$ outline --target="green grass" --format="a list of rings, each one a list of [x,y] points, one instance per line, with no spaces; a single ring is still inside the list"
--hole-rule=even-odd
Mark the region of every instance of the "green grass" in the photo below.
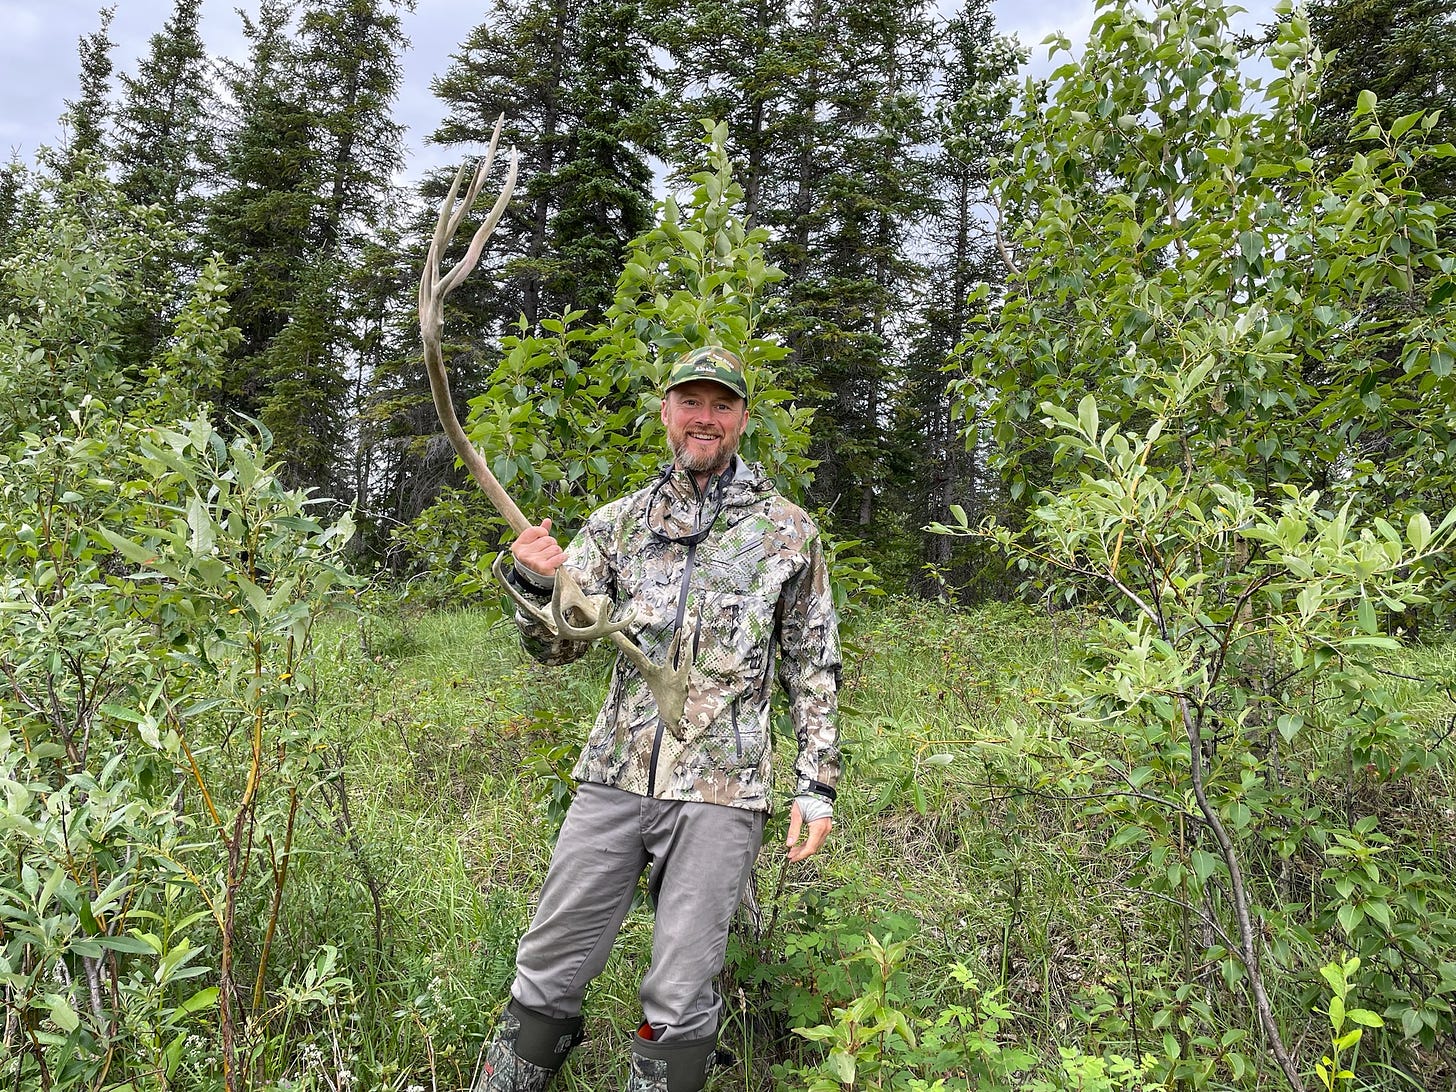
[[[1058,1046],[1093,1055],[1195,1053],[1198,1033],[1250,1035],[1240,1048],[1257,1067],[1236,1077],[1228,1060],[1209,1059],[1210,1074],[1184,1087],[1280,1088],[1243,998],[1202,961],[1210,937],[1190,912],[1140,890],[1137,854],[1108,849],[1108,834],[1056,780],[1077,750],[1043,702],[1075,668],[1084,619],[998,606],[965,613],[890,600],[847,636],[841,726],[847,770],[830,845],[814,860],[784,868],[782,814],[770,826],[757,873],[759,923],[742,916],[722,984],[727,1003],[722,1041],[740,1058],[736,1071],[714,1078],[715,1090],[806,1087],[794,1071],[819,1066],[824,1050],[793,1032],[794,1025],[832,1021],[831,1012],[874,986],[854,957],[868,932],[911,942],[885,993],[894,1008],[927,1021],[954,1006],[999,999],[1012,1010],[982,1037],[1044,1058],[1039,1088],[1076,1087],[1053,1076]],[[601,698],[610,661],[604,650],[567,669],[547,670],[525,660],[512,629],[476,611],[358,618],[331,626],[319,645],[325,667],[321,696],[342,756],[352,833],[334,808],[315,806],[291,883],[277,970],[296,974],[318,944],[335,944],[356,998],[352,1023],[341,1000],[303,1011],[298,1037],[340,1043],[366,1087],[450,1089],[467,1083],[483,1035],[506,996],[514,949],[544,874],[559,814],[561,747],[581,740]],[[559,1082],[566,1089],[614,1089],[625,1072],[628,1038],[640,1017],[635,993],[650,952],[650,916],[641,908],[631,914],[608,967],[588,996],[587,1038]],[[1453,821],[1448,737],[1442,759],[1411,786],[1360,786],[1401,834],[1390,861],[1452,872]],[[1371,1037],[1356,1088],[1403,1088],[1401,1070],[1438,1082],[1454,1071],[1450,1046],[1419,1047],[1389,1033]],[[1309,1073],[1323,1035],[1310,974],[1269,971],[1281,1019]],[[1412,650],[1401,672],[1452,677],[1456,651],[1444,646]],[[908,1069],[893,1077],[903,1043],[864,1047],[885,1073],[856,1087],[910,1087]],[[1417,712],[1435,742],[1455,710],[1449,698],[1430,698]],[[282,1071],[297,1087],[329,1085],[294,1060]],[[793,745],[779,741],[779,793],[787,790]],[[946,969],[960,962],[976,979],[973,991],[951,982]],[[368,879],[380,894],[379,945]],[[1337,937],[1312,938],[1312,951],[1335,950]],[[1431,913],[1451,913],[1437,891]],[[1317,882],[1317,854],[1303,879]]]

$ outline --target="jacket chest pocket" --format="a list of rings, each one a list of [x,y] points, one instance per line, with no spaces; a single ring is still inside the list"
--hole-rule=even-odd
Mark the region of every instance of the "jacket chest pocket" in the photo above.
[[[770,590],[772,578],[763,542],[756,540],[715,553],[706,559],[702,569],[705,583],[710,594],[724,595],[737,598],[761,595]]]
[[[645,605],[655,614],[676,603],[677,590],[681,583],[684,559],[680,554],[655,543],[650,543],[643,548],[625,556],[617,573],[617,585],[620,599],[631,603],[640,612]]]

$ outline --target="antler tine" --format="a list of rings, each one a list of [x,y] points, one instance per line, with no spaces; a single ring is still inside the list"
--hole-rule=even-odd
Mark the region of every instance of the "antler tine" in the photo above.
[[[469,214],[493,166],[504,120],[502,114],[496,124],[486,156],[479,162],[463,197],[457,202],[456,198],[467,168],[462,164],[458,169],[440,209],[427,257],[427,271],[430,275],[429,290],[441,301],[473,270],[488,239],[493,232],[509,203],[518,173],[519,153],[513,148],[506,180],[488,217],[475,233],[465,256],[442,278],[437,271],[445,248]],[[424,301],[425,283],[422,279],[422,304]]]
[[[605,597],[590,597],[585,594],[569,573],[558,572],[549,608],[544,608],[524,597],[506,577],[504,567],[508,552],[502,551],[492,564],[492,571],[516,606],[551,630],[558,638],[589,641],[602,637],[612,637],[625,629],[633,620],[630,612],[615,621],[610,618],[610,607]],[[586,626],[576,626],[565,619],[572,610],[592,619]]]
[[[654,697],[660,716],[677,740],[686,737],[682,722],[692,663],[691,648],[692,632],[685,628],[678,629],[671,640],[664,663],[656,664],[622,631],[632,619],[631,611],[615,622],[609,618],[610,605],[606,597],[587,597],[568,575],[559,571],[551,605],[555,632],[564,639],[591,640],[607,635],[640,673]],[[573,611],[593,621],[584,626],[573,625],[568,618]]]
[[[554,587],[551,608],[553,627],[561,638],[574,640],[589,641],[624,630],[635,618],[630,610],[614,622],[610,616],[610,604],[606,597],[589,597],[573,582],[561,582]],[[584,625],[573,624],[570,616],[573,610],[592,620]]]
[[[419,311],[423,356],[437,413],[447,437],[468,470],[517,534],[530,525],[492,473],[465,433],[455,414],[442,348],[444,300],[453,287],[472,270],[512,194],[516,178],[517,158],[513,153],[511,169],[488,219],[478,230],[466,255],[442,278],[439,273],[440,253],[453,237],[479,191],[489,159],[478,170],[460,205],[454,204],[465,169],[459,170],[442,206],[419,286]]]
[[[440,253],[459,228],[459,215],[456,204],[456,198],[466,170],[465,164],[461,164],[442,204],[439,211],[435,228],[428,251],[428,268],[432,268],[438,262]]]
[[[604,636],[609,637],[642,676],[654,698],[660,717],[677,739],[686,738],[682,723],[693,657],[684,654],[689,647],[689,633],[678,629],[671,641],[663,664],[655,664],[622,630],[630,620],[630,614],[615,622],[609,619],[604,605],[597,611],[597,623],[584,627],[573,626],[565,620],[572,591],[586,599],[572,581],[564,594],[559,594],[563,583],[559,574],[557,590],[553,594],[552,609],[558,637],[575,640],[592,640]]]
[[[464,208],[467,209],[472,205],[493,165],[505,119],[504,112],[497,119],[484,158],[479,162],[470,188],[464,201]]]
[[[489,214],[476,231],[464,257],[446,274],[441,283],[441,295],[447,294],[473,270],[488,240],[508,206],[518,172],[519,155],[513,149],[506,181]],[[481,166],[482,171],[488,169],[489,161]]]
[[[438,256],[450,239],[455,235],[478,195],[493,164],[504,120],[504,113],[498,117],[486,155],[478,164],[462,201],[457,205],[456,198],[466,170],[465,164],[461,164],[441,206],[432,240],[431,251]]]

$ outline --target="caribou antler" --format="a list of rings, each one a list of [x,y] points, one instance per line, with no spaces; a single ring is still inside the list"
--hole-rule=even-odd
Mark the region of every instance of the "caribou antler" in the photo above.
[[[435,407],[449,441],[468,470],[517,535],[531,526],[467,437],[454,412],[442,349],[442,335],[445,299],[474,269],[488,240],[509,203],[517,177],[518,155],[513,149],[506,180],[487,218],[477,229],[464,256],[441,277],[439,269],[443,253],[470,210],[492,168],[504,120],[503,114],[496,124],[485,159],[479,165],[458,206],[455,201],[466,170],[462,165],[442,204],[420,282],[418,309],[424,357]],[[587,596],[567,570],[558,569],[549,613],[526,599],[504,578],[502,553],[493,564],[493,571],[515,603],[562,639],[588,641],[607,636],[643,676],[656,702],[660,717],[679,740],[683,737],[682,721],[691,662],[683,630],[675,634],[664,665],[657,665],[623,632],[633,619],[630,611],[613,621],[607,596]]]

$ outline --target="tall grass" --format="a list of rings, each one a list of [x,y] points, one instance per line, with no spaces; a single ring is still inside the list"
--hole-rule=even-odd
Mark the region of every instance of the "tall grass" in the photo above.
[[[930,1087],[938,1063],[945,1087],[1096,1088],[1085,1075],[1101,1065],[1105,1087],[1141,1087],[1148,1078],[1107,1076],[1114,1059],[1195,1049],[1170,1016],[1181,1005],[1205,1004],[1232,1044],[1256,1038],[1253,1022],[1195,965],[1206,943],[1186,909],[1138,891],[1128,879],[1129,859],[1092,826],[1055,776],[1076,746],[1040,701],[1076,669],[1082,619],[997,605],[967,612],[892,600],[847,634],[841,721],[846,775],[828,848],[807,863],[784,865],[782,808],[769,827],[750,905],[739,918],[721,985],[727,1004],[722,1043],[737,1058],[711,1088]],[[513,629],[480,612],[369,615],[331,630],[322,704],[337,719],[338,759],[330,806],[315,811],[285,925],[295,953],[331,944],[353,986],[352,1021],[338,998],[314,1007],[310,1035],[348,1056],[356,1081],[370,1087],[448,1089],[467,1085],[482,1038],[507,994],[516,939],[527,924],[570,784],[563,774],[601,699],[610,662],[604,650],[567,669],[543,669],[524,658]],[[978,1014],[958,1032],[1021,1073],[1003,1085],[972,1081],[970,1064],[928,1057],[932,1033],[860,1044],[859,1083],[822,1083],[828,1041],[811,1041],[795,1028],[835,1026],[835,1011],[878,990],[880,1010],[900,1011],[924,1029],[961,1011]],[[636,988],[650,955],[650,913],[638,906],[587,1001],[587,1038],[560,1079],[564,1089],[613,1089],[625,1074],[628,1038],[640,1019]],[[1400,805],[1409,837],[1397,851],[1426,867],[1451,869],[1456,839],[1449,760]],[[1390,1033],[1372,1037],[1356,1087],[1410,1087],[1408,1081],[1446,1081],[1455,1064],[1450,1047],[1419,1048]],[[1281,1019],[1296,1030],[1302,1056],[1317,1058],[1320,1045],[1307,980],[1280,988]],[[1278,1088],[1272,1069],[1233,1073],[1226,1059],[1210,1058],[1205,1087]],[[1404,674],[1452,677],[1456,654],[1447,646],[1412,650],[1399,665]],[[1451,700],[1431,700],[1421,714],[1448,755]],[[290,1071],[293,1086],[331,1087],[328,1064]],[[867,937],[908,942],[892,961],[866,958]],[[779,797],[787,793],[793,741],[779,740]],[[1190,974],[1200,987],[1177,998]],[[1238,1048],[1258,1058],[1258,1042]]]

